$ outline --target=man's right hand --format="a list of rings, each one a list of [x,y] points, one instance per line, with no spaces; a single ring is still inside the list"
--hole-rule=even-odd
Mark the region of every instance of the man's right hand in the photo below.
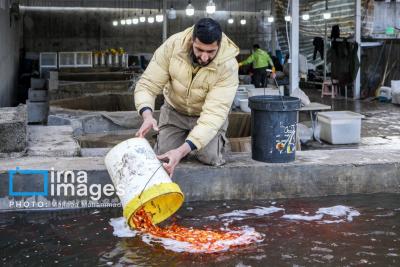
[[[136,136],[137,137],[143,138],[150,130],[152,127],[155,131],[159,131],[159,129],[157,126],[157,121],[153,118],[151,110],[145,110],[142,114],[143,120],[144,120],[139,130],[137,131]]]

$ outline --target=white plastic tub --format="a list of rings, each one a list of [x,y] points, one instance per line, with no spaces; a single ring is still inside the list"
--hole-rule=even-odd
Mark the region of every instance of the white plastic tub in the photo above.
[[[391,81],[391,85],[392,103],[395,104],[400,104],[400,80],[393,80]]]
[[[361,128],[361,119],[365,117],[360,114],[354,112],[348,111],[333,111],[329,112],[322,112],[318,113],[318,123],[320,127],[320,139],[328,142],[332,144],[351,144],[360,142]]]
[[[248,99],[241,99],[240,102],[240,108],[243,112],[250,113],[251,111],[251,110],[248,105]]]
[[[240,107],[240,100],[243,99],[247,99],[248,97],[248,92],[246,88],[244,87],[240,87],[238,88],[233,102],[234,107]]]

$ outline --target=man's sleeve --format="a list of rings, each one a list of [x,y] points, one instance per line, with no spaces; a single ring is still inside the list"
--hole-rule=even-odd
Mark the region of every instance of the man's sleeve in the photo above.
[[[169,65],[172,54],[173,48],[173,41],[171,37],[169,40],[168,40],[156,50],[148,66],[138,82],[137,82],[134,93],[135,105],[137,111],[141,111],[145,106],[154,110],[155,102],[157,95],[161,94],[164,87],[170,78],[169,71]]]
[[[274,67],[274,64],[272,59],[270,55],[267,53],[269,64],[271,67]]]
[[[246,65],[251,64],[254,60],[254,54],[251,54],[247,59],[239,63],[242,65]]]
[[[219,129],[220,129],[227,118],[239,83],[238,76],[238,64],[236,59],[232,59],[228,64],[227,68],[213,88],[208,93],[199,118],[196,125],[188,135],[187,140],[191,141],[195,146],[198,149],[204,148],[216,135]]]

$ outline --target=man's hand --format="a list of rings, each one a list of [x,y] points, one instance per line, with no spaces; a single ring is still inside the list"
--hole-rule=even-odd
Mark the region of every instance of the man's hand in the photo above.
[[[161,155],[157,156],[158,160],[164,161],[163,166],[170,176],[171,177],[173,176],[174,170],[175,168],[181,160],[183,158],[188,154],[190,153],[191,149],[189,145],[186,142],[178,148],[176,149],[171,150]]]
[[[159,131],[159,129],[157,126],[157,121],[153,118],[152,113],[153,112],[149,110],[145,110],[142,114],[143,120],[144,120],[139,130],[137,131],[136,136],[137,137],[143,138],[150,130],[152,127],[155,131]]]
[[[272,68],[271,78],[275,79],[276,77],[276,70],[274,66]]]

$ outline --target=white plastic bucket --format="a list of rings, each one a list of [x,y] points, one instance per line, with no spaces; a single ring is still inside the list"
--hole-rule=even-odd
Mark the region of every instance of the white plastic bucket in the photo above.
[[[387,101],[391,99],[392,97],[392,89],[390,87],[386,87],[382,86],[379,90],[379,99],[382,101]]]
[[[107,56],[107,66],[112,66],[112,56],[113,55],[109,54]]]
[[[400,104],[400,80],[392,80],[391,83],[392,99],[392,103],[395,104]]]
[[[119,195],[123,208],[123,214],[130,226],[135,227],[131,220],[132,215],[142,207],[148,212],[152,214],[153,223],[156,224],[165,220],[177,211],[183,203],[184,196],[178,185],[172,182],[169,176],[162,166],[162,164],[157,158],[153,150],[147,140],[143,138],[133,138],[122,142],[117,145],[109,151],[105,158],[105,164],[112,181],[115,187],[122,187],[124,190],[124,194]]]
[[[99,58],[97,53],[94,53],[93,56],[93,64],[94,66],[98,66],[99,64]]]

